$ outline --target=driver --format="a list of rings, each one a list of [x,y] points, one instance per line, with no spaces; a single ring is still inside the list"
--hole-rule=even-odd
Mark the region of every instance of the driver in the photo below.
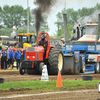
[[[44,52],[43,55],[44,59],[46,55],[46,52],[48,44],[46,37],[46,34],[42,34],[41,37],[41,38],[38,45],[41,46],[45,47],[44,48]]]

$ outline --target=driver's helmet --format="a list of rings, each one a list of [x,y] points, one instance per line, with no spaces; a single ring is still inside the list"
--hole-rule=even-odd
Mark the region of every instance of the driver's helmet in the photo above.
[[[45,39],[45,35],[43,33],[41,36],[41,39]]]

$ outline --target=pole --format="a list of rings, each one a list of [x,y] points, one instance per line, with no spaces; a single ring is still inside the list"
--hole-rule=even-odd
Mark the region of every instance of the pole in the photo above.
[[[29,0],[27,0],[27,33],[29,33]]]
[[[100,14],[98,14],[98,28],[97,32],[95,45],[97,44],[99,38],[100,32]]]
[[[67,14],[63,14],[63,18],[64,28],[64,38],[66,42],[70,37],[70,36],[67,31],[67,16],[66,18]]]
[[[66,9],[66,0],[65,1],[65,11]]]

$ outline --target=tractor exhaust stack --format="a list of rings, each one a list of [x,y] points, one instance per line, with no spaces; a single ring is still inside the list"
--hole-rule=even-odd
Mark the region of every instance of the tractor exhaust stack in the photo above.
[[[63,18],[64,28],[64,37],[65,41],[69,41],[68,40],[70,37],[69,33],[68,35],[67,26],[67,16],[66,18],[67,14],[63,14]]]
[[[95,46],[97,43],[99,38],[100,32],[100,14],[98,14],[98,27],[96,39]]]

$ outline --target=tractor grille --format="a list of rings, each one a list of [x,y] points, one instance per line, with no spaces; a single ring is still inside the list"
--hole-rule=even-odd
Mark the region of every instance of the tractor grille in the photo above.
[[[35,48],[33,47],[28,47],[26,50],[26,52],[35,52]]]
[[[23,68],[32,68],[32,63],[34,62],[28,61],[23,61],[22,64]]]

